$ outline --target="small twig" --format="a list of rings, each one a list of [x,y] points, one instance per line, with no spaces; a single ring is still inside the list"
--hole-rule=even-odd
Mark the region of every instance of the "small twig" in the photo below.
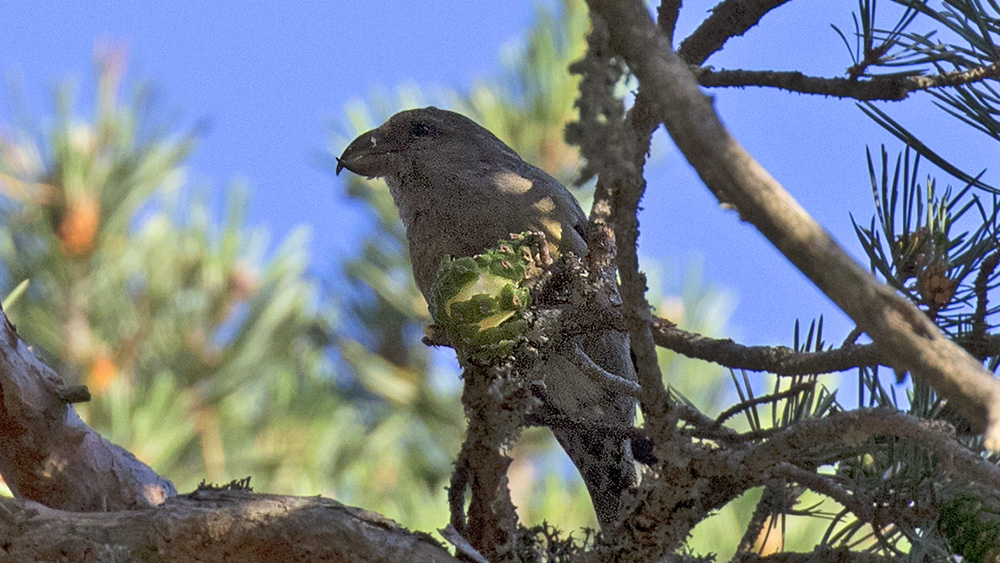
[[[733,558],[732,563],[901,563],[907,559],[858,551],[853,551],[847,548],[830,548],[822,545],[811,552],[782,552],[765,555],[761,555],[754,553],[748,553]]]
[[[771,479],[765,484],[762,495],[757,504],[745,531],[737,547],[733,561],[737,560],[741,555],[752,551],[764,527],[768,523],[769,517],[775,513],[775,505],[779,495],[784,496],[785,482],[779,479]]]
[[[730,38],[742,35],[757,24],[764,15],[790,0],[724,0],[713,8],[711,16],[705,19],[695,31],[681,43],[677,51],[678,55],[689,64],[700,65],[710,56],[721,49]]]
[[[748,346],[737,343],[730,339],[715,339],[681,329],[669,321],[661,318],[654,318],[651,322],[655,344],[688,357],[712,362],[727,368],[770,373],[780,376],[797,376],[839,372],[861,367],[892,366],[885,354],[874,344],[848,344],[857,338],[854,329],[841,348],[817,352],[797,352],[791,348],[783,346]],[[972,335],[956,338],[954,342],[966,349],[987,355],[1000,354],[1000,335],[987,335],[977,338]]]
[[[877,75],[864,80],[838,77],[822,77],[808,76],[796,71],[715,70],[709,67],[698,68],[694,71],[699,83],[707,87],[771,87],[804,94],[814,94],[867,101],[899,101],[907,98],[910,93],[929,89],[957,86],[1000,76],[1000,63],[962,71],[958,71],[928,76],[899,76]]]
[[[657,345],[674,351],[689,357],[713,362],[729,368],[768,372],[783,376],[797,376],[837,372],[863,366],[872,366],[879,364],[879,353],[873,345],[854,345],[834,350],[819,352],[797,352],[790,348],[782,346],[745,346],[728,339],[714,339],[680,329],[668,321],[656,317],[652,322],[653,337]]]
[[[637,383],[625,379],[609,372],[598,365],[586,354],[578,343],[573,345],[563,356],[588,376],[593,381],[613,395],[626,395],[638,399],[642,398],[641,387]]]
[[[854,514],[862,521],[873,524],[881,524],[875,521],[875,512],[872,506],[861,501],[858,497],[826,477],[813,471],[809,471],[787,462],[782,462],[768,470],[768,474],[777,477],[783,477],[789,481],[793,481],[813,491],[826,496],[839,503]]]
[[[91,395],[88,388],[83,385],[76,385],[74,386],[69,386],[57,389],[56,392],[61,401],[68,404],[87,402],[91,400]]]
[[[657,12],[657,20],[660,27],[669,38],[673,38],[676,24],[681,6],[681,0],[662,0]]]
[[[454,546],[458,552],[472,560],[475,563],[490,563],[487,559],[466,540],[456,528],[450,524],[444,528],[438,530],[442,537]]]
[[[855,344],[857,340],[864,332],[858,327],[854,327],[850,332],[845,338],[841,346],[843,348]]]
[[[720,426],[729,418],[745,410],[754,406],[766,403],[776,402],[782,399],[793,396],[815,386],[815,381],[809,381],[790,386],[789,389],[779,392],[750,399],[739,403],[723,411],[716,419],[716,424]]]
[[[969,335],[975,340],[982,340],[986,335],[987,326],[986,317],[988,306],[988,289],[989,279],[993,274],[1000,260],[1000,252],[995,252],[984,259],[974,284],[974,290],[977,300],[977,306],[972,318],[972,328]],[[979,356],[983,358],[986,356]]]
[[[456,530],[456,533],[464,534],[467,526],[465,514],[465,493],[468,486],[469,477],[468,456],[468,444],[466,440],[461,447],[447,490],[447,494],[450,516],[449,528]]]

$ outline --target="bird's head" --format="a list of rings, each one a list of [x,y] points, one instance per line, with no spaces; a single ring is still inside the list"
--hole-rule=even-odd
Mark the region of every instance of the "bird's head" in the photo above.
[[[351,142],[338,160],[337,175],[345,168],[357,174],[369,177],[384,177],[392,175],[405,167],[409,160],[467,158],[481,153],[480,149],[502,152],[517,159],[516,154],[487,130],[461,114],[432,107],[400,111],[378,128],[363,133]]]

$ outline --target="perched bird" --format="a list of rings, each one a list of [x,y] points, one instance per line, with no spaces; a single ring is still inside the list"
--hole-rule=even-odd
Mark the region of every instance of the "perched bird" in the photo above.
[[[338,160],[337,173],[345,168],[359,175],[385,178],[405,228],[410,258],[417,286],[428,301],[439,263],[446,254],[454,257],[473,256],[515,233],[543,231],[554,257],[564,252],[586,257],[585,231],[588,218],[568,190],[545,172],[523,161],[515,152],[486,129],[458,113],[429,107],[399,112],[377,128],[362,134],[350,144]],[[603,531],[608,532],[618,521],[622,493],[635,484],[636,474],[627,430],[633,427],[635,412],[634,399],[614,393],[592,380],[566,358],[553,353],[534,364],[545,385],[538,393],[543,407],[532,418],[548,425],[584,478]],[[606,371],[631,381],[636,380],[626,333],[604,330],[575,337],[586,354]]]

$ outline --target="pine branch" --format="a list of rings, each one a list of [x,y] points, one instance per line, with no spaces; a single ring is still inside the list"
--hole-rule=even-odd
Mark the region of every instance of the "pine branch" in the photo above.
[[[137,561],[182,563],[211,561],[270,562],[278,560],[311,561],[408,561],[454,563],[458,561],[444,547],[424,533],[406,530],[385,516],[320,497],[299,497],[257,494],[244,491],[200,491],[170,498],[162,507],[103,513],[83,513],[51,509],[21,500],[0,498],[0,537],[4,538],[3,561]]]
[[[867,101],[879,100],[888,101],[899,101],[905,99],[913,92],[946,87],[951,87],[973,83],[988,79],[1000,78],[1000,63],[961,71],[957,71],[927,76],[904,76],[886,75],[874,76],[864,80],[836,77],[813,77],[794,71],[715,70],[709,67],[696,69],[695,74],[700,84],[707,87],[771,87],[798,93],[823,95]]]
[[[700,65],[712,55],[720,50],[730,38],[742,35],[757,24],[768,12],[788,2],[790,0],[724,0],[711,10],[712,14],[687,38],[682,42],[677,50],[677,54],[689,64]]]
[[[739,470],[748,475],[761,475],[784,462],[793,463],[805,461],[813,466],[834,462],[857,451],[859,447],[875,437],[890,436],[911,440],[923,449],[936,455],[945,471],[964,480],[979,483],[994,490],[1000,490],[1000,468],[954,440],[954,429],[945,422],[928,420],[889,409],[860,409],[834,413],[824,418],[802,420],[774,434],[766,442],[755,446],[745,454],[737,453]]]
[[[577,104],[580,109],[579,121],[567,128],[567,140],[580,146],[587,163],[582,175],[583,179],[598,174],[590,219],[591,229],[609,229],[616,244],[618,269],[621,277],[621,294],[632,350],[635,355],[638,378],[643,391],[641,405],[646,417],[665,432],[669,425],[665,418],[669,405],[648,320],[649,305],[645,296],[646,278],[639,270],[637,251],[638,221],[636,212],[645,187],[642,172],[656,122],[640,111],[645,105],[641,91],[632,112],[625,118],[623,104],[616,98],[614,89],[622,70],[620,64],[613,60],[608,49],[606,24],[592,14],[593,27],[588,37],[588,52],[585,58],[572,66],[570,71],[583,75]]]
[[[790,376],[838,372],[858,367],[877,365],[880,359],[874,345],[849,345],[838,349],[821,352],[797,352],[785,346],[745,346],[728,339],[715,339],[680,329],[663,319],[654,319],[652,324],[654,339],[657,345],[689,357],[713,362],[728,368],[773,373],[777,375]]]
[[[655,344],[688,357],[712,362],[727,368],[771,373],[781,376],[797,376],[840,372],[862,367],[886,366],[892,367],[888,356],[881,353],[875,344],[846,344],[840,348],[817,352],[797,352],[791,348],[783,346],[749,346],[740,344],[730,339],[715,339],[681,329],[663,318],[654,318],[651,323]],[[981,357],[1000,355],[1000,335],[981,334],[973,332],[968,335],[955,339],[955,343]]]

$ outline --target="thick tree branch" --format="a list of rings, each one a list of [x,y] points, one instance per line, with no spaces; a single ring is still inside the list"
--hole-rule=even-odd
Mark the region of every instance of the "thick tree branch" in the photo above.
[[[646,104],[638,104],[628,116],[628,127],[623,123],[624,108],[613,92],[623,70],[622,65],[613,59],[607,44],[608,39],[606,25],[601,19],[592,17],[592,29],[587,38],[588,50],[586,57],[571,67],[572,72],[583,75],[577,105],[580,110],[579,122],[567,128],[567,141],[580,145],[587,164],[581,175],[586,178],[599,173],[590,218],[591,230],[609,229],[617,249],[617,264],[621,279],[621,298],[642,393],[641,406],[647,420],[663,429],[671,425],[666,419],[669,404],[649,326],[649,305],[645,297],[646,278],[639,270],[637,251],[638,222],[636,211],[645,188],[642,171],[652,134],[659,122],[638,110]]]
[[[173,497],[159,507],[106,513],[85,513],[56,510],[28,501],[0,498],[0,559],[7,561],[72,561],[76,562],[131,561],[180,563],[214,561],[239,561],[243,563],[282,561],[321,561],[366,562],[375,561],[454,562],[458,561],[427,535],[408,531],[383,516],[319,497],[302,498],[255,494],[244,491],[198,491],[192,494]]]
[[[724,0],[711,10],[712,15],[705,19],[691,35],[683,41],[677,51],[678,55],[689,64],[699,66],[713,54],[721,49],[730,38],[742,35],[757,24],[765,14],[790,0]]]
[[[949,341],[921,311],[900,297],[852,259],[730,135],[701,91],[686,63],[676,55],[640,0],[587,0],[592,10],[608,21],[612,48],[625,59],[645,90],[655,95],[655,109],[676,144],[719,200],[737,208],[741,218],[754,224],[770,241],[858,324],[887,355],[894,368],[913,372],[954,403],[977,428],[985,430],[987,446],[1000,450],[1000,382],[960,347]]]
[[[468,423],[467,434],[458,460],[468,467],[456,467],[456,471],[465,474],[471,497],[468,512],[468,522],[462,531],[469,543],[489,560],[496,560],[513,548],[518,522],[516,511],[510,497],[507,473],[511,460],[506,451],[515,439],[522,423],[525,399],[523,390],[516,389],[504,373],[485,366],[468,366],[463,374],[464,386],[462,399]],[[464,495],[464,490],[450,490],[454,511],[456,501]],[[453,512],[452,517],[453,524],[458,520]],[[459,481],[453,478],[452,485]]]
[[[67,388],[61,379],[31,351],[30,347],[20,338],[4,314],[0,310],[0,443],[0,474],[17,497],[29,499],[60,509],[80,511],[110,511],[155,506],[177,493],[172,484],[123,449],[105,439],[84,423],[63,397]]]
[[[773,435],[765,442],[736,455],[738,470],[747,475],[763,475],[781,463],[808,460],[813,464],[832,463],[855,451],[873,438],[880,436],[891,436],[910,439],[938,457],[945,471],[966,481],[977,482],[993,490],[1000,490],[1000,467],[987,461],[955,440],[953,429],[947,423],[927,420],[889,409],[860,409],[835,413],[823,418],[802,420]]]
[[[936,88],[957,86],[1000,76],[1000,64],[928,76],[876,76],[863,80],[836,77],[830,78],[808,76],[796,71],[715,70],[705,66],[694,71],[699,83],[707,87],[771,87],[806,94],[815,94],[867,101],[881,100],[898,101],[905,99],[912,92]]]

